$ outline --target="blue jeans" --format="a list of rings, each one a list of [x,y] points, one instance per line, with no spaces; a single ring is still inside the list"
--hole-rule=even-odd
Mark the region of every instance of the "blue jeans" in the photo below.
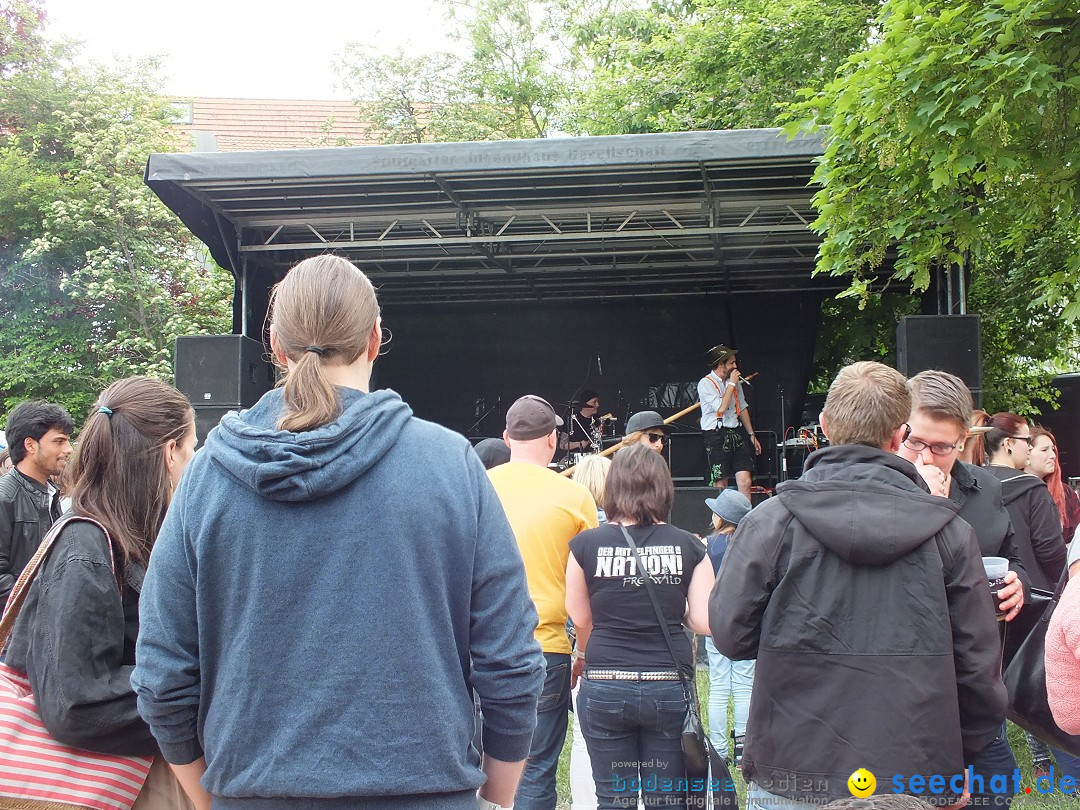
[[[570,654],[544,653],[546,668],[546,678],[537,708],[537,724],[528,759],[516,796],[514,805],[517,810],[553,810],[556,806],[556,775],[559,757],[563,747],[568,725],[570,685]]]
[[[681,731],[686,712],[686,704],[681,683],[677,681],[592,681],[585,679],[581,684],[576,715],[589,749],[599,808],[637,807],[639,790],[647,807],[658,806],[684,809],[686,791],[685,770],[681,746]]]
[[[1080,784],[1080,758],[1075,756],[1055,747],[1051,746],[1050,749],[1053,754],[1057,764],[1057,774],[1055,774],[1055,785],[1058,781],[1062,775],[1072,776]]]
[[[729,745],[727,730],[728,699],[730,694],[734,709],[734,735],[740,736],[745,734],[753,683],[756,660],[734,661],[719,653],[710,638],[706,638],[705,647],[708,655],[710,678],[710,686],[708,706],[709,726],[709,735],[718,753],[723,757],[728,757]]]
[[[1011,806],[1012,799],[1013,777],[1017,764],[1006,735],[1006,723],[1002,722],[998,736],[967,764],[971,766],[973,774],[971,789],[972,800],[978,798],[979,802],[972,802],[975,808],[1001,808]],[[1007,787],[1004,793],[996,793],[992,790],[991,779],[995,776],[1003,776]],[[981,790],[978,776],[982,777]]]

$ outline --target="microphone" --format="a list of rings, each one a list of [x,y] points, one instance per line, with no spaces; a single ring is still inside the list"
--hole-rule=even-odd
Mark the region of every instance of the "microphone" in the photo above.
[[[601,376],[603,372],[602,371],[601,358],[599,354],[598,354],[596,358],[597,360],[598,371]]]

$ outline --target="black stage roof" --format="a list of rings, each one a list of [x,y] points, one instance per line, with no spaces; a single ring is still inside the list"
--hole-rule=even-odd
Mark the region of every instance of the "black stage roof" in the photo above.
[[[264,289],[304,256],[331,250],[355,261],[379,288],[383,304],[534,302],[843,289],[844,280],[811,277],[819,239],[807,226],[814,219],[809,182],[823,143],[818,136],[787,138],[774,129],[525,140],[221,153],[153,154],[148,161],[145,181],[209,248],[218,263],[234,272],[240,290],[247,282]]]

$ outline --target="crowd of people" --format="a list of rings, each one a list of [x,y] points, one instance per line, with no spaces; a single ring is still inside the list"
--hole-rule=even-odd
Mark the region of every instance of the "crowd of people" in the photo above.
[[[369,386],[384,337],[375,290],[360,269],[330,254],[303,260],[273,290],[269,346],[284,382],[248,410],[227,415],[198,452],[193,408],[171,385],[138,376],[113,383],[98,397],[72,448],[73,421],[61,407],[40,401],[18,405],[5,424],[12,469],[0,478],[0,599],[7,596],[43,539],[51,548],[30,585],[3,655],[3,667],[26,677],[47,732],[59,743],[91,751],[156,758],[134,807],[251,810],[377,808],[554,810],[559,760],[574,712],[573,807],[696,806],[681,739],[688,710],[695,703],[696,633],[707,637],[709,728],[720,755],[743,770],[751,810],[799,809],[849,799],[853,772],[898,776],[905,793],[924,794],[909,777],[943,776],[942,801],[1008,804],[1017,762],[1006,735],[1002,643],[1037,589],[1065,588],[1046,634],[1046,686],[1060,728],[1080,733],[1080,576],[1080,553],[1068,543],[1080,519],[1076,495],[1062,480],[1054,436],[1009,412],[977,421],[967,387],[953,375],[929,370],[908,379],[883,364],[860,361],[842,370],[830,388],[820,420],[830,444],[808,458],[802,476],[751,509],[747,461],[759,447],[739,390],[733,350],[716,346],[701,391],[711,468],[721,489],[705,502],[714,518],[703,536],[669,524],[675,489],[661,450],[670,427],[651,410],[629,418],[625,446],[610,459],[590,455],[567,478],[551,470],[563,421],[548,401],[529,393],[508,408],[504,436],[473,447],[461,435],[417,418],[394,392]],[[1061,747],[1037,748],[1036,764],[1080,779],[1080,761]],[[1004,557],[1010,570],[990,588],[983,557]]]

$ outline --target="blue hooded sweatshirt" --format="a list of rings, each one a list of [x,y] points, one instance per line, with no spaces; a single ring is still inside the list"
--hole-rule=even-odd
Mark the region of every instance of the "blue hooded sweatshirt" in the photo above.
[[[398,796],[409,806],[429,805],[417,795],[473,792],[484,780],[474,746],[474,688],[484,716],[484,748],[498,760],[519,761],[528,755],[545,664],[533,634],[537,619],[512,531],[478,457],[463,437],[415,417],[395,392],[338,389],[344,411],[336,421],[300,434],[275,428],[282,411],[282,391],[270,391],[251,410],[226,416],[185,472],[154,548],[140,599],[141,624],[132,679],[141,712],[169,763],[184,764],[206,755],[204,785],[224,807],[296,807],[298,798],[316,799],[320,808],[369,806],[358,797]]]

